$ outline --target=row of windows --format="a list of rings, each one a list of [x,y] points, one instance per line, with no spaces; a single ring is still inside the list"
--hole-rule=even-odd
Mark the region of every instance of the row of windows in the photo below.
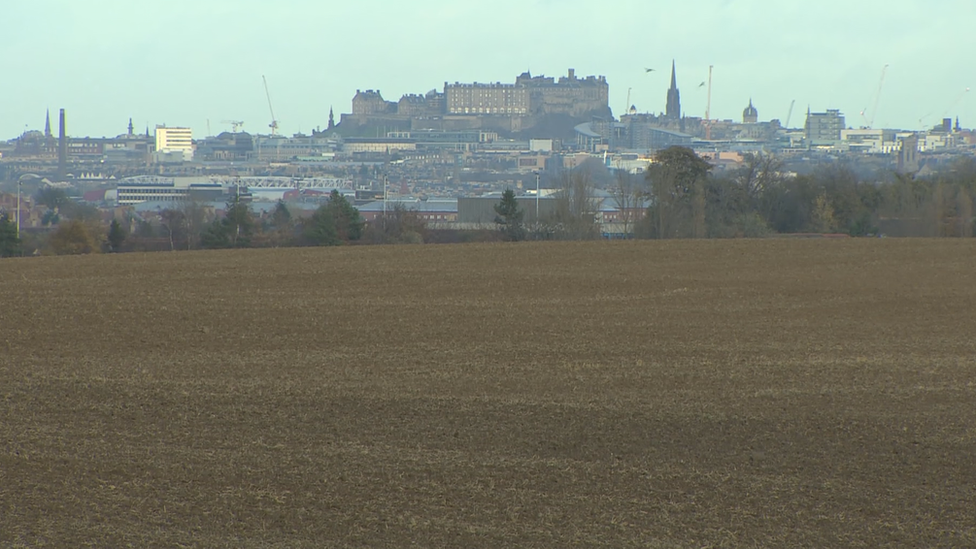
[[[145,197],[123,196],[119,196],[119,203],[132,202],[142,202],[151,200],[158,201],[181,201],[186,197],[180,196],[171,196]]]
[[[125,189],[119,188],[118,191],[120,195],[125,194],[186,194],[186,189]]]
[[[472,108],[466,107],[464,108],[451,109],[452,114],[524,114],[528,111],[523,108]]]

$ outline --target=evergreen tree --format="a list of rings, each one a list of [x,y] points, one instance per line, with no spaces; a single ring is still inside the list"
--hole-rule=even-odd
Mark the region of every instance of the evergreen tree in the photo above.
[[[347,241],[358,240],[362,237],[363,223],[358,210],[350,204],[348,200],[337,191],[333,190],[328,201],[317,209],[310,219],[305,224],[303,234],[305,241],[309,244],[319,246],[335,246]]]
[[[233,247],[229,238],[227,227],[223,220],[218,219],[213,221],[209,227],[201,233],[200,238],[201,247],[208,249],[214,249],[229,248]]]
[[[335,246],[341,243],[332,209],[325,204],[316,210],[305,225],[303,233],[305,240],[310,244],[316,246]]]
[[[276,205],[274,210],[271,215],[268,228],[273,246],[287,245],[291,243],[293,236],[293,223],[292,216],[285,203],[280,199]]]
[[[123,243],[127,236],[121,225],[117,220],[113,219],[110,225],[107,237],[111,252],[119,252]]]
[[[16,223],[9,218],[8,214],[5,213],[0,216],[0,257],[9,257],[21,255],[21,241],[18,237]]]
[[[333,190],[327,203],[326,206],[330,211],[335,224],[337,234],[340,240],[346,241],[359,240],[362,234],[363,225],[359,211],[342,195],[337,190]]]
[[[291,225],[292,216],[285,203],[280,199],[276,204],[275,208],[271,216],[271,224],[274,229],[284,229]]]
[[[503,194],[500,202],[493,207],[497,215],[495,221],[505,236],[506,240],[513,241],[520,241],[525,239],[526,231],[523,223],[524,213],[520,208],[513,190],[507,188]]]
[[[245,248],[250,246],[250,240],[254,230],[255,222],[248,206],[235,196],[228,202],[226,214],[223,219],[215,220],[208,229],[201,234],[201,245],[205,248]]]

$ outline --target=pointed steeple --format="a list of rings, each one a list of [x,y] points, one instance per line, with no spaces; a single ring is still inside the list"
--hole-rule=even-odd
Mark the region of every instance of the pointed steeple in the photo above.
[[[758,122],[758,110],[754,107],[752,99],[750,98],[748,106],[744,109],[743,114],[743,123],[747,124],[754,123]]]
[[[675,63],[673,59],[672,66],[671,85],[667,93],[667,98],[665,116],[668,120],[675,122],[681,120],[680,95],[676,82],[676,76]]]
[[[133,136],[134,130],[133,122],[131,117],[129,118],[128,129],[128,136]]]
[[[330,105],[330,110],[329,114],[328,125],[327,130],[332,130],[335,128],[334,115],[333,109]]]
[[[806,116],[806,120],[804,126],[805,138],[809,141],[811,138],[811,125],[810,127],[811,119],[811,108],[808,103],[808,107]]]
[[[45,137],[53,137],[53,135],[51,129],[50,117],[49,108],[46,113],[46,117],[45,128],[44,133]]]

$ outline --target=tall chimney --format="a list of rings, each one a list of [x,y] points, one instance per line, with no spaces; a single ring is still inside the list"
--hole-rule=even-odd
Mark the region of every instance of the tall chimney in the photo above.
[[[58,173],[59,179],[63,181],[66,177],[67,161],[67,149],[66,126],[65,109],[61,108],[60,113],[59,148],[58,165]]]

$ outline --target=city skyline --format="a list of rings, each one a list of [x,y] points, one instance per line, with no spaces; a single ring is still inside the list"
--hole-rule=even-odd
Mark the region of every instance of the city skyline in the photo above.
[[[266,74],[280,132],[288,135],[326,126],[330,107],[337,113],[347,112],[357,89],[380,89],[387,100],[443,87],[444,82],[511,82],[523,71],[560,77],[570,67],[579,74],[607,76],[614,116],[624,113],[628,94],[639,112],[664,112],[672,59],[676,65],[683,115],[704,117],[708,66],[713,64],[712,118],[738,119],[751,98],[762,120],[777,118],[784,122],[794,99],[791,127],[802,126],[806,110],[840,109],[854,128],[874,117],[874,126],[921,130],[949,116],[972,128],[976,115],[972,70],[966,70],[966,52],[976,49],[976,37],[951,32],[976,21],[976,4],[963,1],[901,3],[896,9],[883,2],[765,3],[739,0],[711,1],[688,7],[655,2],[612,2],[597,11],[582,1],[497,2],[481,6],[430,0],[409,3],[351,2],[326,7],[316,2],[295,0],[271,7],[255,1],[212,0],[198,5],[179,0],[158,7],[107,0],[83,5],[55,0],[5,6],[5,17],[15,23],[0,51],[17,86],[4,86],[0,101],[0,139],[14,138],[26,129],[43,130],[45,110],[68,109],[68,135],[121,135],[131,116],[138,132],[158,124],[192,127],[196,137],[232,129],[224,120],[244,120],[243,131],[268,134],[271,120],[261,76]],[[886,64],[884,86],[878,99],[879,79]]]

